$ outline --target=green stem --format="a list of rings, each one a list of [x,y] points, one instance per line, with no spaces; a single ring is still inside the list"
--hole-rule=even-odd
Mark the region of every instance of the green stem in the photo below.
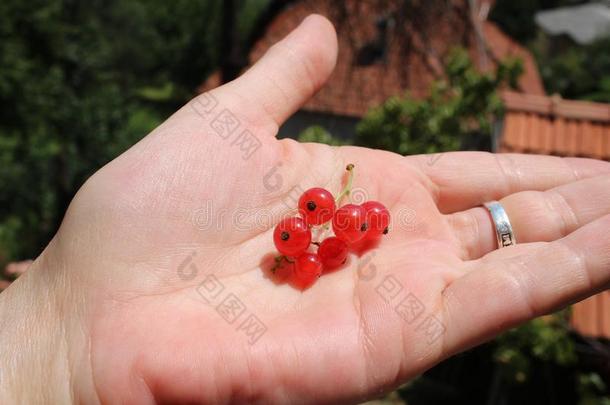
[[[281,256],[277,256],[274,258],[275,262],[274,266],[271,269],[271,271],[274,275],[276,271],[280,266],[283,260],[289,263],[295,263],[287,257],[283,255],[279,255]]]
[[[354,174],[354,168],[355,168],[354,164],[351,163],[346,166],[346,170],[348,171],[348,179],[346,184],[340,193],[336,198],[335,201],[336,205],[339,205],[340,202],[344,197],[349,195],[351,191],[352,187],[353,180]]]

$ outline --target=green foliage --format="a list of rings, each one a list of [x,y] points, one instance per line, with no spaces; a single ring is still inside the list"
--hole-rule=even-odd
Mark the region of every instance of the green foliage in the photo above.
[[[556,93],[565,98],[580,99],[610,103],[610,37],[598,40],[590,45],[582,46],[575,43],[565,36],[549,36],[543,33],[536,25],[534,19],[535,13],[542,9],[549,9],[578,4],[576,0],[497,0],[493,8],[490,17],[496,23],[510,36],[525,45],[534,53],[544,84],[547,93],[552,94]]]
[[[586,46],[576,46],[572,44],[566,45],[563,50],[553,53],[548,52],[541,38],[534,46],[545,87],[550,94],[557,93],[566,98],[579,99],[601,102],[610,103],[610,37],[598,41]]]
[[[574,0],[499,0],[495,2],[490,14],[490,19],[498,24],[509,36],[522,43],[526,42],[535,38],[537,34],[538,30],[534,20],[535,13],[540,10],[554,8],[576,3]]]
[[[610,405],[610,395],[607,395],[610,391],[598,373],[583,373],[578,375],[578,387],[580,398],[579,405]]]
[[[536,319],[522,326],[509,331],[497,338],[494,359],[500,364],[503,375],[505,379],[512,382],[521,383],[529,379],[532,361],[535,359],[562,367],[567,367],[576,364],[577,359],[573,341],[568,332],[567,312],[561,312],[550,316]]]
[[[246,46],[249,38],[250,33],[254,30],[259,15],[263,13],[268,6],[271,0],[241,0],[236,14],[236,23],[238,32],[238,36],[243,45]]]
[[[299,142],[311,142],[322,143],[334,146],[339,146],[347,144],[346,142],[333,136],[332,134],[322,127],[317,125],[314,125],[304,130],[299,134],[297,138]]]
[[[502,62],[496,71],[488,73],[481,73],[476,69],[466,51],[462,49],[456,49],[450,55],[445,68],[446,77],[432,83],[429,96],[420,100],[409,96],[391,98],[381,106],[370,111],[358,125],[356,143],[360,145],[389,150],[402,154],[429,153],[470,148],[489,148],[492,132],[493,118],[501,113],[501,102],[496,90],[502,86],[513,85],[522,70],[521,62],[514,60]]]
[[[9,259],[35,257],[57,228],[68,202],[86,178],[157,125],[179,105],[183,103],[214,66],[218,50],[216,46],[218,2],[118,0],[108,1],[74,2],[65,0],[33,1],[7,0],[0,3],[0,147],[0,266]]]

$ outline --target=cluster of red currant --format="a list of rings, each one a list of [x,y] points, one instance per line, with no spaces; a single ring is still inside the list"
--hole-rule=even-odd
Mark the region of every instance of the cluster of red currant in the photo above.
[[[350,192],[353,175],[354,164],[350,164],[345,168],[349,173],[349,180],[343,191],[334,199],[330,192],[322,188],[312,188],[304,192],[299,200],[298,206],[299,216],[284,219],[276,227],[274,231],[274,244],[282,256],[276,257],[276,266],[284,260],[294,264],[294,276],[301,285],[308,285],[312,283],[321,275],[323,270],[336,269],[345,263],[350,247],[365,241],[375,241],[388,232],[390,217],[389,212],[384,205],[376,201],[367,201],[360,205],[350,203],[337,208],[342,198]],[[335,236],[327,237],[320,243],[312,241],[312,227],[317,226],[324,226],[331,221]],[[311,245],[317,246],[317,253],[309,251]]]

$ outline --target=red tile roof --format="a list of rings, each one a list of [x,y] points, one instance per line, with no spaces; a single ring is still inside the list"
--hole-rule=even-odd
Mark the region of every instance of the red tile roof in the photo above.
[[[485,46],[476,40],[477,36],[464,19],[470,16],[466,1],[452,1],[435,15],[434,28],[429,30],[427,37],[417,30],[408,34],[406,27],[401,35],[393,34],[389,27],[385,41],[385,54],[375,62],[365,65],[356,63],[359,52],[363,47],[378,38],[379,32],[376,25],[381,17],[389,15],[399,2],[362,2],[351,0],[344,2],[345,15],[336,11],[342,8],[330,0],[293,1],[274,18],[259,41],[255,43],[250,56],[251,64],[259,59],[270,46],[281,39],[293,29],[310,13],[323,14],[331,20],[337,29],[339,44],[339,53],[335,70],[327,84],[304,106],[305,110],[360,117],[370,108],[380,104],[390,97],[408,92],[417,97],[426,95],[432,80],[442,75],[443,58],[452,47],[465,46],[481,70],[492,68],[496,61],[511,56],[521,58],[524,62],[524,74],[519,82],[521,91],[534,94],[544,94],[542,82],[531,54],[500,31],[497,26],[481,17],[473,17],[480,26],[480,35],[484,40]],[[198,90],[205,91],[219,84],[218,75],[214,75]],[[481,7],[491,3],[487,0],[480,0]]]
[[[563,156],[579,156],[610,160],[610,104],[593,103],[581,101],[565,100],[558,97],[548,97],[522,94],[513,92],[504,92],[502,96],[506,110],[500,144],[500,151],[513,152],[549,154]],[[606,291],[574,305],[571,321],[573,328],[584,336],[610,338],[610,291]]]
[[[602,337],[610,340],[610,291],[606,291],[574,305],[572,311],[572,325],[581,335],[592,337]]]
[[[499,27],[493,23],[487,21],[483,23],[483,30],[485,38],[496,59],[501,60],[510,57],[516,57],[522,60],[524,70],[522,75],[519,79],[519,90],[527,94],[542,95],[546,94],[544,88],[535,59],[529,51],[513,40],[501,31]]]
[[[599,159],[610,160],[610,104],[595,103],[582,101],[565,100],[558,97],[552,97],[529,95],[512,92],[503,92],[502,97],[506,109],[500,147],[500,151],[510,151],[530,153],[538,153],[565,156],[579,156]]]

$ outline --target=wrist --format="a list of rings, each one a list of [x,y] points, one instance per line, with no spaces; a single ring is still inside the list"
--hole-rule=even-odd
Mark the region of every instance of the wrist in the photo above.
[[[0,403],[69,403],[73,398],[71,387],[70,359],[71,349],[62,315],[64,297],[59,294],[54,274],[44,267],[45,259],[42,257],[33,263],[29,270],[0,295]]]

